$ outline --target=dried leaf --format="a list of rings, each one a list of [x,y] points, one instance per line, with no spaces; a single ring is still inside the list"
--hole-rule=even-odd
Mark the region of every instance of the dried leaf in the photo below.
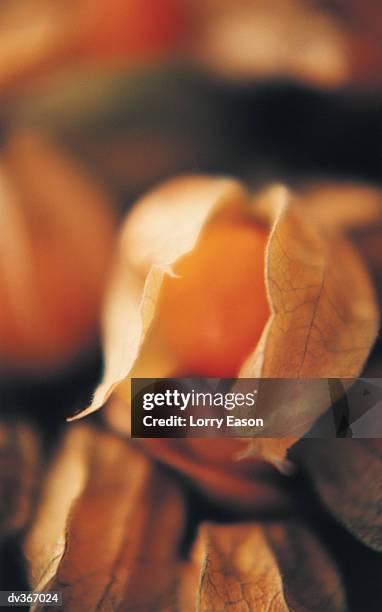
[[[378,314],[373,287],[366,270],[356,251],[338,233],[324,232],[318,223],[313,224],[302,208],[287,204],[274,225],[269,241],[266,259],[266,276],[273,315],[254,354],[245,365],[241,372],[242,376],[259,376],[273,378],[350,378],[358,375],[367,357],[378,330]]]
[[[107,433],[85,426],[77,426],[70,429],[45,481],[39,507],[26,539],[24,547],[28,562],[32,590],[62,590],[65,610],[72,612],[87,610],[115,610],[173,612],[191,612],[196,609],[207,612],[231,609],[281,612],[291,610],[310,612],[323,609],[333,612],[345,610],[343,588],[336,568],[320,542],[298,522],[272,522],[263,527],[258,524],[202,525],[189,561],[181,560],[180,549],[184,527],[184,508],[181,496],[174,483],[132,445]]]
[[[0,423],[0,537],[4,537],[13,532],[22,529],[26,524],[30,517],[32,506],[36,495],[40,462],[39,446],[37,436],[31,427],[25,423],[2,419]]]
[[[200,529],[194,552],[194,561],[198,563],[201,571],[198,596],[196,609],[205,612],[209,611],[222,612],[229,609],[233,612],[243,612],[247,610],[282,612],[287,612],[288,608],[284,599],[282,578],[272,553],[267,544],[262,528],[256,524],[228,525],[219,526],[211,524],[206,524]]]
[[[266,279],[272,313],[257,346],[240,371],[239,376],[302,379],[333,377],[350,378],[359,375],[377,333],[378,315],[374,292],[366,270],[356,252],[344,238],[315,217],[313,222],[304,207],[293,201],[285,188],[277,185],[250,201],[240,185],[232,180],[196,176],[179,178],[166,183],[140,201],[127,218],[121,235],[120,252],[105,310],[105,373],[92,404],[82,415],[87,414],[99,408],[123,380],[118,392],[130,403],[130,377],[162,377],[177,371],[174,357],[158,338],[157,328],[160,324],[155,317],[157,300],[164,274],[171,273],[171,266],[181,255],[193,249],[198,237],[213,216],[233,210],[251,212],[256,220],[267,219],[271,229],[266,255]],[[312,384],[307,380],[310,402],[299,389],[281,402],[277,394],[267,402],[265,425],[268,435],[284,436],[283,440],[253,441],[252,451],[282,467],[286,450],[297,437],[304,434],[316,419],[330,404],[330,393],[321,383],[312,392]]]
[[[147,333],[154,317],[156,303],[164,274],[170,272],[172,264],[185,253],[192,250],[204,225],[219,210],[240,208],[245,202],[245,193],[240,184],[231,179],[196,176],[176,178],[165,183],[142,199],[127,217],[121,236],[119,256],[110,285],[105,309],[104,334],[105,369],[102,382],[97,389],[91,406],[78,416],[89,414],[102,406],[119,383],[129,376],[147,375],[145,361],[140,353],[151,354],[157,350],[155,333],[153,338]],[[164,376],[173,370],[174,361],[162,345],[159,349],[162,358],[156,361],[156,376]]]
[[[259,612],[279,612],[292,610],[298,612],[312,612],[324,610],[338,612],[346,610],[344,590],[338,571],[332,560],[317,538],[304,525],[296,522],[273,523],[263,526],[255,523],[251,524],[221,525],[207,524],[202,526],[194,549],[193,559],[201,568],[197,607],[202,612],[231,610],[237,612],[252,610]]]
[[[71,428],[57,457],[48,474],[39,508],[25,543],[25,553],[28,560],[31,587],[35,590],[62,590],[65,610],[148,610],[153,608],[155,603],[172,592],[184,523],[184,508],[180,493],[167,477],[132,446],[114,436],[85,426]]]
[[[244,365],[240,373],[243,377],[306,379],[305,385],[299,381],[268,388],[267,402],[261,402],[266,408],[265,433],[284,436],[284,449],[291,445],[291,436],[302,436],[331,403],[329,389],[323,380],[312,381],[308,379],[351,378],[359,375],[378,332],[378,312],[375,293],[368,274],[358,254],[346,239],[328,228],[326,220],[321,223],[318,216],[311,218],[305,209],[288,203],[274,225],[269,241],[266,260],[266,276],[273,314],[256,349]],[[282,443],[279,439],[276,447],[271,444],[266,449],[266,458],[276,462],[282,459]],[[254,441],[253,452],[257,450]]]
[[[382,445],[380,440],[342,439],[333,440],[305,440],[300,442],[293,451],[293,459],[307,471],[323,501],[333,515],[351,531],[353,535],[375,550],[382,551],[382,520],[380,511],[382,499]]]

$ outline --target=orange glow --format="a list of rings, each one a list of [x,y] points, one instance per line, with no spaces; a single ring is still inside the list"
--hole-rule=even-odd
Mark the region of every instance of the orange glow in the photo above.
[[[106,213],[95,211],[93,225],[88,236],[80,237],[80,227],[76,233],[74,227],[76,218],[74,215],[72,233],[61,232],[59,227],[49,227],[45,235],[36,228],[36,233],[31,236],[30,250],[31,259],[27,265],[31,275],[29,282],[19,287],[14,297],[22,303],[13,301],[4,288],[4,278],[0,277],[1,290],[0,295],[0,358],[5,360],[9,366],[13,365],[30,370],[57,366],[70,359],[94,337],[99,313],[99,309],[113,233],[110,219]],[[12,283],[16,286],[18,278]]]
[[[184,2],[176,0],[100,0],[95,3],[91,0],[83,0],[80,6],[83,11],[84,28],[81,33],[79,45],[85,54],[100,58],[110,57],[156,57],[158,53],[172,49],[184,40],[189,21],[187,17]]]
[[[0,248],[2,255],[0,262],[0,363],[11,369],[37,372],[56,369],[71,361],[94,341],[99,321],[100,308],[115,238],[115,215],[111,202],[74,161],[63,153],[60,148],[31,133],[20,132],[6,143],[0,169],[0,209],[2,225]]]
[[[264,281],[264,254],[267,238],[266,230],[247,219],[230,218],[214,222],[201,237],[199,243],[192,253],[186,255],[175,264],[174,271],[180,278],[166,277],[162,291],[159,308],[159,323],[166,342],[178,358],[181,371],[196,375],[224,377],[236,376],[242,363],[259,339],[269,315],[269,310]]]

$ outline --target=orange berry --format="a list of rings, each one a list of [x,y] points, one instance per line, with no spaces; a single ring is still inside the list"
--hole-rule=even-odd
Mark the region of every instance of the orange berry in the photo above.
[[[202,235],[194,250],[180,259],[174,267],[175,277],[166,277],[162,289],[159,306],[159,323],[164,339],[179,360],[180,371],[189,374],[205,376],[227,377],[236,376],[244,360],[254,348],[259,339],[269,315],[269,309],[264,280],[264,255],[267,239],[267,233],[264,227],[258,225],[248,218],[231,217],[214,221]]]

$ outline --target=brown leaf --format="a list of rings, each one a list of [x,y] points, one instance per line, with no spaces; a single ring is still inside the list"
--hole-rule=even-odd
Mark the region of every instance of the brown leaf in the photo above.
[[[268,288],[273,311],[273,315],[254,353],[247,361],[239,374],[244,377],[255,377],[301,379],[352,378],[360,373],[378,332],[378,312],[374,290],[367,272],[357,252],[342,236],[328,228],[325,221],[321,225],[319,216],[312,220],[303,208],[289,204],[276,222],[269,241],[266,261]],[[282,396],[276,384],[268,389],[268,401],[262,403],[266,408],[265,430],[271,435],[302,436],[331,403],[328,388],[324,380],[291,382],[281,386]],[[269,459],[280,460],[280,440],[275,450],[270,446],[266,450]],[[284,439],[286,449],[292,444],[288,437]]]
[[[199,588],[196,608],[202,612],[222,612],[229,609],[233,612],[243,612],[248,610],[280,612],[287,612],[288,608],[284,599],[282,579],[273,555],[267,544],[262,528],[256,524],[228,525],[220,525],[206,524],[200,529],[198,538],[195,546],[194,557],[201,569]]]
[[[311,223],[309,217],[302,208],[289,203],[275,224],[269,241],[266,260],[266,277],[274,314],[254,354],[241,371],[241,375],[281,378],[304,378],[353,377],[359,374],[377,334],[378,328],[378,314],[373,287],[366,270],[356,251],[337,233],[323,232],[319,224]]]
[[[36,495],[40,461],[39,443],[36,434],[28,424],[11,420],[2,419],[0,423],[0,537],[4,537],[11,533],[23,529],[30,517],[32,506]]]
[[[382,519],[380,510],[382,499],[382,445],[380,440],[363,439],[335,439],[331,440],[305,440],[300,442],[293,451],[293,459],[307,470],[321,498],[332,514],[352,532],[356,537],[375,550],[382,551]]]
[[[181,560],[180,548],[184,527],[184,508],[181,495],[174,483],[131,444],[104,432],[82,425],[70,429],[46,478],[39,506],[23,546],[27,558],[32,590],[62,590],[64,607],[68,612],[100,610],[179,612],[217,612],[229,608],[234,611],[249,610],[278,612],[292,610],[311,612],[323,609],[333,612],[345,610],[342,585],[331,559],[316,538],[297,522],[268,523],[265,528],[257,524],[205,525],[201,527],[190,561]]]
[[[184,509],[181,495],[169,479],[132,446],[114,436],[86,426],[78,426],[70,430],[47,477],[42,498],[34,521],[25,541],[25,552],[28,562],[31,586],[35,590],[59,590],[63,592],[65,610],[150,610],[163,598],[169,599],[173,589],[184,523]]]
[[[202,612],[217,612],[229,609],[236,612],[254,611],[259,612],[279,612],[292,610],[298,612],[312,612],[324,610],[332,612],[340,612],[346,609],[343,586],[336,567],[326,551],[314,535],[300,523],[287,521],[263,526],[255,523],[249,524],[223,525],[206,524],[200,529],[193,556],[194,562],[200,564],[201,570],[197,607]]]

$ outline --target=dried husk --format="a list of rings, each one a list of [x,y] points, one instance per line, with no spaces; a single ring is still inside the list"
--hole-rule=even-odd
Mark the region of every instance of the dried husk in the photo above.
[[[47,475],[38,509],[24,544],[31,586],[35,591],[62,590],[65,609],[70,611],[126,609],[146,610],[154,608],[162,598],[170,597],[177,572],[181,567],[180,548],[184,530],[185,512],[181,492],[165,474],[129,443],[114,436],[85,425],[71,426]]]
[[[243,365],[237,376],[300,379],[334,378],[354,378],[360,373],[377,333],[378,314],[373,287],[363,263],[348,241],[334,228],[329,228],[325,214],[321,223],[317,210],[312,221],[308,210],[282,186],[275,186],[250,199],[240,184],[232,179],[201,176],[189,176],[170,180],[151,192],[137,204],[127,218],[121,234],[120,249],[106,304],[104,323],[105,372],[90,407],[77,416],[88,414],[101,407],[116,388],[127,405],[126,412],[118,419],[114,408],[114,424],[126,433],[128,418],[130,377],[162,377],[176,373],[176,360],[158,340],[155,315],[157,300],[164,274],[171,273],[171,267],[179,257],[193,248],[200,234],[214,216],[240,210],[269,225],[270,231],[265,257],[265,277],[270,305],[271,315],[258,344]],[[278,435],[278,439],[253,439],[250,452],[282,466],[286,450],[296,438],[304,434],[318,417],[330,404],[329,391],[320,383],[316,388],[306,380],[308,399],[301,384],[291,407],[286,399],[280,403],[276,388],[266,407],[265,435]],[[237,442],[227,453],[232,459],[237,456]],[[124,411],[123,403],[119,401],[119,410]]]
[[[176,482],[149,460],[132,443],[82,423],[69,429],[45,478],[38,507],[24,541],[24,548],[31,588],[35,591],[62,590],[63,608],[69,612],[118,610],[171,612],[216,611],[228,609],[285,612],[292,610],[311,612],[323,609],[338,612],[345,610],[343,584],[337,568],[326,548],[300,520],[271,519],[264,525],[255,522],[227,524],[201,523],[189,557],[182,552],[185,523],[185,508],[181,491]]]
[[[311,531],[297,520],[264,524],[248,523],[230,525],[202,524],[193,551],[193,562],[201,568],[197,599],[196,610],[222,612],[228,608],[237,612],[248,610],[280,612],[294,611],[303,612],[318,612],[324,609],[333,612],[346,611],[344,588],[338,569],[325,548]]]
[[[193,555],[194,563],[199,565],[201,571],[197,599],[197,609],[206,611],[211,610],[222,611],[229,607],[236,611],[245,610],[266,610],[270,609],[279,612],[287,612],[288,608],[284,598],[282,578],[273,554],[268,545],[262,527],[255,524],[217,525],[208,523],[201,526],[194,548]]]
[[[2,255],[0,267],[1,305],[0,328],[0,359],[2,368],[25,369],[31,372],[56,368],[73,359],[93,342],[97,331],[101,300],[110,264],[116,228],[114,205],[99,185],[89,178],[80,166],[58,146],[36,132],[20,131],[11,135],[3,148],[0,163],[0,213],[3,230],[0,247]]]
[[[330,227],[325,206],[321,220],[319,205],[310,217],[309,207],[292,206],[281,215],[273,228],[268,247],[268,267],[265,273],[274,313],[254,353],[247,361],[240,373],[244,377],[256,376],[274,378],[306,379],[303,385],[300,379],[280,387],[276,384],[267,389],[267,401],[262,403],[266,416],[265,430],[285,437],[285,449],[290,445],[289,434],[302,436],[331,403],[329,388],[323,380],[312,381],[311,379],[341,378],[346,387],[361,371],[378,331],[378,310],[373,286],[363,262],[351,244],[336,230],[337,226]],[[272,460],[273,450],[269,444],[262,453]],[[256,442],[252,448],[256,453]]]
[[[105,365],[103,378],[95,393],[91,406],[77,416],[84,416],[98,409],[104,404],[118,384],[133,376],[149,376],[149,370],[154,369],[153,375],[160,377],[172,372],[176,366],[173,356],[168,353],[163,346],[158,346],[155,329],[151,324],[155,314],[155,308],[164,274],[171,273],[171,266],[183,255],[193,249],[202,230],[214,214],[234,209],[239,211],[246,201],[245,191],[237,181],[225,178],[210,178],[203,176],[187,176],[170,180],[151,192],[138,203],[127,217],[121,233],[119,253],[111,280],[105,306],[104,329],[104,343]],[[148,362],[146,367],[146,354]]]

